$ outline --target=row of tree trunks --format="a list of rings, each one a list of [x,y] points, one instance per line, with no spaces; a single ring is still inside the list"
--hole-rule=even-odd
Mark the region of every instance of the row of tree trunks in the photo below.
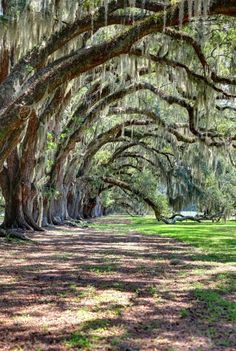
[[[48,197],[41,194],[35,189],[33,184],[22,183],[22,180],[19,176],[19,170],[17,173],[18,163],[16,152],[8,160],[8,168],[4,168],[0,175],[0,184],[5,201],[5,210],[4,221],[1,226],[3,229],[17,229],[43,231],[42,227],[50,225],[61,225],[69,220],[74,220],[87,219],[104,215],[104,210],[98,196],[90,197],[90,193],[82,192],[78,189],[78,186],[62,186],[59,192],[54,196]]]

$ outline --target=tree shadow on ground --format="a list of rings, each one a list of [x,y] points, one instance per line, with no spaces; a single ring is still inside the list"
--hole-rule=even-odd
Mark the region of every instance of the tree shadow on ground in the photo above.
[[[231,275],[231,266],[216,263],[210,259],[202,260],[199,251],[192,248],[173,239],[162,237],[146,237],[138,234],[128,235],[121,235],[112,232],[104,233],[88,229],[84,230],[59,228],[58,230],[36,235],[37,244],[16,245],[0,241],[1,259],[0,274],[1,278],[0,317],[0,350],[54,351],[75,350],[158,350],[162,351],[177,350],[204,350],[211,351],[230,350],[236,340],[231,336],[233,332],[232,321],[226,320],[225,305],[218,312],[220,317],[218,322],[207,319],[202,311],[207,310],[204,292],[210,290],[204,286],[212,279],[213,283],[219,274],[224,274],[226,300],[232,289],[233,282],[226,284],[226,277]],[[207,334],[208,329],[212,331]]]

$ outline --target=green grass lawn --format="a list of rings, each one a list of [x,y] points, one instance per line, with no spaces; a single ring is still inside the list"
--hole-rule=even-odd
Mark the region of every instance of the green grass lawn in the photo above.
[[[236,221],[229,221],[225,223],[219,223],[205,222],[201,223],[189,222],[183,222],[179,224],[169,225],[158,223],[153,217],[148,216],[144,217],[123,217],[131,220],[130,224],[101,224],[97,223],[92,226],[101,229],[113,229],[125,232],[133,231],[145,234],[146,235],[158,235],[172,237],[191,245],[200,248],[203,254],[202,256],[209,259],[224,262],[236,262]],[[195,258],[199,259],[202,257],[197,257]]]

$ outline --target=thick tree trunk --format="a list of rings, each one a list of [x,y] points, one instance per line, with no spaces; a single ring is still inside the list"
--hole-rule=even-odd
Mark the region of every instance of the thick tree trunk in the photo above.
[[[51,202],[52,207],[51,210],[52,216],[52,220],[54,224],[63,224],[66,219],[68,219],[67,202],[67,192],[65,188],[63,188],[60,193],[60,195],[56,198],[52,199],[52,204]]]
[[[26,184],[22,185],[18,178],[13,182],[9,180],[6,174],[0,177],[6,177],[4,181],[6,186],[4,188],[2,187],[3,194],[5,201],[5,211],[4,220],[2,226],[4,228],[20,228],[26,230],[33,230],[40,231],[42,230],[36,223],[32,215],[33,211],[33,204],[34,194],[31,187],[26,187]]]
[[[68,198],[68,186],[61,185],[57,185],[57,186],[54,190],[54,194],[49,197],[45,197],[44,200],[44,205],[43,224],[44,226],[51,225],[61,225],[63,224],[65,220],[71,219],[70,215],[69,215],[67,206]]]
[[[22,172],[23,167],[19,160],[16,148],[7,161],[7,167],[4,167],[0,175],[0,186],[2,190],[3,196],[5,200],[5,212],[4,221],[1,227],[8,228],[20,228],[24,230],[31,230],[42,231],[35,221],[33,215],[33,203],[34,199],[37,194],[37,191],[33,183],[31,183],[31,172]]]
[[[0,83],[4,81],[7,77],[9,72],[9,65],[10,59],[9,50],[7,49],[5,49],[2,54],[2,56],[0,68]]]
[[[85,203],[83,207],[83,217],[86,219],[91,218],[93,217],[93,213],[95,209],[96,205],[96,197],[94,198],[88,198]]]
[[[4,228],[15,228],[30,229],[24,219],[22,207],[22,203],[19,191],[18,190],[16,184],[11,183],[11,185],[8,179],[5,183],[8,186],[4,188],[2,187],[3,194],[5,201],[5,211],[4,220],[2,226]]]
[[[67,208],[69,217],[76,220],[80,220],[83,217],[81,205],[82,196],[81,192],[76,185],[72,185],[70,189],[67,196]]]
[[[91,217],[94,218],[103,216],[104,212],[104,210],[100,199],[98,195],[96,198],[96,204],[94,208],[91,213]]]

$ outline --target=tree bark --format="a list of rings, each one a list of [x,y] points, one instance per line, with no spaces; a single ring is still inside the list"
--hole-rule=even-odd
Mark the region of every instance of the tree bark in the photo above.
[[[5,212],[4,221],[2,225],[3,228],[20,228],[26,230],[41,230],[35,222],[33,218],[32,213],[30,210],[33,203],[34,195],[34,191],[31,184],[30,185],[22,183],[22,180],[19,174],[19,161],[16,149],[9,158],[7,162],[7,168],[3,169],[0,175],[0,185],[2,189],[3,196],[5,200]]]
[[[35,156],[37,140],[36,136],[39,124],[36,114],[30,120],[28,126],[22,147],[22,155],[19,159],[18,151],[16,148],[7,161],[7,168],[4,168],[1,174],[0,184],[5,200],[5,216],[3,226],[7,228],[19,228],[33,230],[42,231],[34,219],[33,211],[34,209],[33,203],[37,194],[37,190],[33,182],[33,174],[36,162]]]

